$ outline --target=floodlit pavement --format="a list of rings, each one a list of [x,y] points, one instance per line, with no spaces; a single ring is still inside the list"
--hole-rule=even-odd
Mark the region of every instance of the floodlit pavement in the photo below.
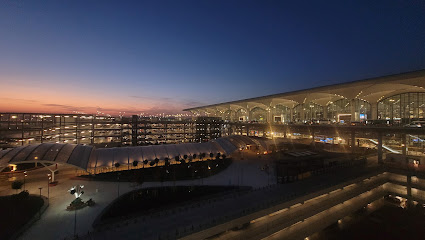
[[[80,180],[71,179],[76,174],[74,168],[63,166],[59,166],[60,173],[56,175],[56,180],[60,181],[57,186],[49,187],[49,206],[38,221],[23,234],[19,239],[58,239],[71,238],[74,234],[75,212],[64,210],[75,197],[67,192],[70,187],[78,185],[84,185],[84,193],[82,196],[83,202],[91,198],[97,203],[94,207],[86,207],[77,211],[77,232],[80,236],[92,231],[92,224],[95,219],[107,205],[111,203],[118,196],[118,192],[122,194],[141,187],[143,188],[155,186],[180,185],[230,185],[251,186],[255,188],[263,187],[276,181],[272,169],[269,170],[270,174],[261,169],[265,164],[269,164],[270,159],[266,157],[259,158],[253,154],[242,153],[245,160],[240,160],[240,155],[236,156],[233,163],[228,168],[221,172],[208,178],[202,179],[159,183],[161,182],[147,182],[140,186],[133,183],[123,182],[107,182]],[[39,187],[42,187],[41,194],[47,197],[47,175],[49,171],[43,168],[32,171],[29,171],[25,186],[26,190],[31,194],[40,194]],[[10,188],[11,182],[3,178],[0,184],[0,195],[8,195],[16,192]],[[23,177],[18,174],[16,178],[22,180]]]

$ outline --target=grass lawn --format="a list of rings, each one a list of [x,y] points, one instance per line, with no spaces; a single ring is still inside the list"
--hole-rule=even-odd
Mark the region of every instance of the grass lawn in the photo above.
[[[136,182],[163,181],[172,181],[196,179],[208,177],[218,173],[227,168],[232,162],[231,158],[227,158],[225,159],[199,161],[186,163],[174,164],[167,166],[162,166],[142,168],[112,172],[100,173],[93,176],[85,175],[80,177],[89,178],[99,181],[119,181],[130,181]]]
[[[15,194],[10,196],[0,196],[0,203],[0,239],[8,239],[18,230],[31,219],[34,215],[38,214],[39,209],[43,206],[43,201],[40,197],[36,196],[32,196],[22,197],[22,195]]]
[[[235,186],[168,186],[166,187],[160,187],[141,189],[130,192],[120,197],[117,201],[112,204],[102,217],[102,221],[109,219],[120,217],[141,215],[160,210],[168,209],[179,205],[184,202],[193,201],[219,193],[235,191],[239,188]]]

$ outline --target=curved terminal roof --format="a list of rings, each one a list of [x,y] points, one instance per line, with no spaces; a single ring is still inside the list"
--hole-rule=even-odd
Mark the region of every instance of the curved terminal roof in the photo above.
[[[216,104],[186,109],[183,110],[194,112],[203,111],[213,113],[218,111],[223,112],[229,110],[247,109],[250,110],[256,107],[260,107],[265,109],[279,105],[286,106],[292,108],[299,104],[312,102],[324,106],[339,99],[359,99],[364,100],[370,103],[376,103],[383,99],[397,94],[409,92],[425,92],[425,70],[411,72],[356,81],[345,83],[331,85],[296,91],[280,93],[271,95],[246,99]]]
[[[253,145],[265,148],[265,143],[260,139],[253,139],[246,136],[240,136],[236,135],[217,139],[204,143],[197,143],[175,144],[111,148],[106,148],[96,149],[92,146],[71,144],[46,143],[30,145],[8,149],[0,151],[0,166],[6,166],[9,164],[13,164],[33,162],[40,162],[69,164],[85,170],[98,167],[113,167],[115,163],[119,163],[123,165],[131,164],[136,160],[140,162],[144,160],[152,161],[156,158],[163,160],[166,158],[172,159],[176,156],[182,156],[186,155],[191,156],[194,154],[206,153],[208,155],[211,153],[215,154],[219,153],[229,155],[240,148],[244,148],[249,145]]]
[[[60,163],[69,164],[85,170],[88,166],[88,162],[95,160],[94,147],[83,145],[50,143],[44,143],[40,144],[28,145],[0,151],[0,166],[6,166],[9,164],[13,164],[35,162]]]

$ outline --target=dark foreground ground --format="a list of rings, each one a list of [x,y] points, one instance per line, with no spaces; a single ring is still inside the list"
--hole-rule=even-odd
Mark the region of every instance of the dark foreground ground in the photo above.
[[[311,240],[337,240],[341,239],[348,240],[359,240],[357,239],[367,240],[421,240],[425,239],[425,211],[420,207],[413,207],[408,210],[387,202],[380,208],[369,214],[365,211],[359,211],[351,216],[343,219],[341,223],[335,223],[324,230],[308,238]]]
[[[19,194],[15,194],[10,196],[4,196],[0,197],[0,239],[8,239],[17,231],[30,220],[33,216],[37,214],[39,210],[43,205],[43,201],[40,197],[36,196],[28,195],[24,193]]]

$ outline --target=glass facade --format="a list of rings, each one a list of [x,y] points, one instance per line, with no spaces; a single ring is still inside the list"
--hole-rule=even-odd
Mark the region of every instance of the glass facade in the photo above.
[[[313,120],[319,120],[324,118],[323,113],[323,108],[321,105],[312,102],[308,103],[300,104],[294,107],[294,121]]]
[[[326,106],[327,110],[327,116],[324,118],[336,121],[337,121],[338,117],[338,114],[349,114],[351,113],[350,106],[350,100],[346,99],[341,99],[334,102],[331,102]]]
[[[351,101],[347,99],[341,99],[334,102],[329,103],[327,106],[327,116],[324,118],[329,119],[337,122],[338,118],[338,114],[351,114],[351,104],[354,103],[354,112],[356,121],[360,121],[370,119],[372,118],[371,111],[371,107],[370,103],[360,99],[356,99],[352,101]]]
[[[291,121],[290,110],[291,112],[290,108],[282,105],[276,105],[273,109],[273,117],[275,118],[271,120],[274,122],[289,122]]]
[[[245,109],[241,108],[242,109],[238,109],[235,114],[236,118],[236,121],[246,121],[247,117],[247,111]]]
[[[256,107],[251,110],[251,119],[248,120],[250,120],[260,122],[265,122],[269,121],[267,119],[268,111],[260,107]]]
[[[399,120],[402,122],[408,122],[412,120],[421,120],[425,119],[425,93],[403,93],[386,98],[382,100],[378,103],[378,119],[389,120]]]

